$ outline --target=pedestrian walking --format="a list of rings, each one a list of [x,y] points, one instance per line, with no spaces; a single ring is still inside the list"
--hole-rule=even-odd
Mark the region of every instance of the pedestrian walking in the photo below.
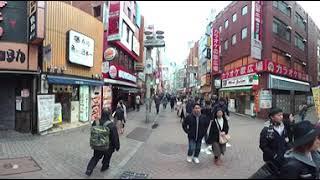
[[[116,124],[117,129],[119,134],[123,134],[124,132],[125,117],[124,116],[124,110],[120,103],[119,102],[115,111],[112,116],[114,117]]]
[[[163,104],[163,108],[166,109],[168,102],[168,100],[166,96],[164,96],[162,102]]]
[[[303,121],[304,121],[307,111],[307,106],[304,102],[303,104],[299,105],[299,112],[300,120]]]
[[[260,143],[259,147],[263,152],[263,160],[267,163],[271,165],[278,171],[281,166],[284,162],[284,155],[285,153],[289,148],[290,139],[293,139],[288,135],[292,134],[291,131],[291,127],[293,124],[293,118],[291,115],[289,121],[287,120],[283,121],[283,113],[282,109],[278,108],[274,108],[270,110],[269,116],[269,120],[264,124],[264,128],[262,130],[260,134]]]
[[[123,101],[124,100],[120,100],[119,102],[124,112],[124,123],[126,123],[127,119],[127,109]]]
[[[212,144],[212,147],[214,155],[214,163],[219,166],[223,165],[222,164],[221,155],[224,155],[226,150],[226,143],[229,142],[225,140],[229,140],[229,126],[228,121],[226,118],[225,113],[222,108],[218,108],[213,115],[213,120],[211,124],[210,130],[209,132],[208,143]]]
[[[303,121],[294,125],[294,129],[293,134],[295,140],[292,145],[293,149],[289,151],[285,154],[286,162],[281,168],[279,178],[284,179],[319,179],[320,155],[319,151],[320,145],[320,129],[313,124],[309,121]]]
[[[86,175],[90,176],[100,159],[103,157],[101,172],[103,172],[108,169],[109,169],[109,166],[112,155],[115,150],[118,151],[120,150],[120,145],[118,133],[116,128],[114,124],[110,119],[110,113],[108,110],[104,109],[102,113],[101,119],[93,122],[92,127],[90,141],[91,148],[93,149],[93,156],[89,162],[87,166]]]
[[[176,97],[175,96],[171,96],[170,100],[171,112],[175,111],[174,110],[174,106],[176,102]]]
[[[205,105],[203,109],[202,107],[201,113],[206,116],[207,116],[207,117],[210,121],[210,123],[212,119],[213,121],[213,117],[211,103],[210,101],[205,101]],[[212,154],[212,146],[209,142],[208,144],[208,139],[209,133],[207,132],[204,137],[202,143],[206,145],[206,147],[205,148],[200,151],[202,151],[209,155]]]
[[[223,97],[220,97],[218,101],[216,101],[213,105],[213,111],[214,115],[217,110],[218,109],[222,109],[224,112],[226,116],[227,120],[229,120],[230,113],[228,109],[228,107],[226,101]]]
[[[186,114],[187,112],[186,116],[187,116],[192,113],[194,104],[195,104],[195,101],[190,97],[189,97],[187,102],[186,105]]]
[[[140,95],[137,95],[136,98],[136,106],[138,113],[140,110],[141,99]]]
[[[209,121],[206,116],[202,115],[201,113],[201,109],[200,104],[194,104],[192,114],[188,115],[182,124],[183,129],[187,135],[188,139],[189,146],[187,156],[187,161],[192,163],[192,159],[196,164],[200,163],[199,159],[198,158],[200,153],[201,147],[201,143],[202,139],[206,133],[209,125]]]
[[[187,115],[186,109],[186,105],[187,101],[185,98],[182,103],[181,108],[179,112],[180,122],[183,122]]]
[[[156,94],[154,97],[154,101],[156,106],[156,113],[159,114],[159,111],[161,102],[161,98]]]

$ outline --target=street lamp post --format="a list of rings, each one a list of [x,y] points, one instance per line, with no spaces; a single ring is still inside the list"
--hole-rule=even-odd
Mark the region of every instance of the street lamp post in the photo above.
[[[146,70],[146,122],[147,124],[150,120],[151,104],[152,104],[151,95],[151,77],[152,71],[150,72],[150,68],[153,68],[152,67],[153,61],[151,55],[153,47],[154,48],[161,47],[165,47],[164,36],[163,37],[164,32],[159,30],[155,32],[153,31],[147,30],[145,31],[146,39],[144,42],[144,46],[146,49],[146,67],[149,68],[149,69]]]

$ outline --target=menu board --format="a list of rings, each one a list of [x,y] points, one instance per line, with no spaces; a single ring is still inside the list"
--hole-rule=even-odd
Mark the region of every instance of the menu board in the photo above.
[[[39,133],[45,131],[49,129],[53,126],[54,112],[55,100],[55,96],[53,95],[39,95],[37,96],[38,108],[38,131]]]
[[[103,108],[107,108],[111,109],[112,107],[112,87],[110,86],[103,86]]]
[[[79,99],[79,121],[84,122],[90,121],[89,120],[89,97],[90,99],[89,92],[89,86],[80,86]]]
[[[318,121],[320,118],[320,87],[316,87],[312,88],[313,97],[315,106],[318,116]]]
[[[62,107],[60,103],[55,103],[54,106],[54,115],[53,124],[58,124],[62,122]]]
[[[272,91],[270,90],[264,90],[260,91],[260,108],[263,109],[268,109],[272,107]]]

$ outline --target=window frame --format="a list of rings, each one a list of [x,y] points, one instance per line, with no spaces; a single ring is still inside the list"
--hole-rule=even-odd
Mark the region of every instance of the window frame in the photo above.
[[[225,20],[224,24],[224,28],[227,29],[229,26],[228,20],[229,19]]]
[[[241,40],[243,40],[247,38],[248,36],[248,30],[247,26],[241,29]],[[246,28],[246,34],[244,38],[243,36],[243,32]]]
[[[272,5],[274,9],[275,8],[279,10],[279,11],[287,16],[291,17],[291,13],[292,13],[291,9],[288,8],[288,4],[286,2],[282,1],[273,1]],[[285,6],[285,11],[284,9]]]
[[[237,13],[234,13],[232,16],[232,22],[236,22],[237,20]]]
[[[231,45],[235,45],[237,42],[237,34],[233,34],[231,40]]]
[[[297,12],[295,14],[294,20],[295,24],[299,26],[301,28],[306,31],[306,24],[302,21],[304,21],[303,17]]]
[[[277,18],[275,17],[273,17],[272,26],[272,30],[273,34],[274,34],[282,39],[287,40],[285,41],[291,42],[291,31],[289,31],[285,28],[289,25],[287,25],[283,22]],[[274,31],[274,27],[275,23],[277,26],[277,32]],[[281,28],[283,28],[285,33],[286,34],[281,34]]]
[[[99,5],[92,7],[93,9],[93,15],[96,19],[96,17],[100,17],[101,15],[101,5]],[[97,10],[96,12],[97,9],[99,13],[99,15],[96,14]]]
[[[248,15],[248,5],[246,5],[242,7],[241,12],[242,16],[246,15],[247,13]],[[244,9],[246,9],[246,12],[244,14]]]
[[[303,41],[304,38],[299,34],[296,32],[295,35],[295,42],[294,43],[295,47],[296,47],[301,50],[304,51],[305,51],[305,43]],[[303,50],[302,47],[300,47],[301,43],[303,46]]]

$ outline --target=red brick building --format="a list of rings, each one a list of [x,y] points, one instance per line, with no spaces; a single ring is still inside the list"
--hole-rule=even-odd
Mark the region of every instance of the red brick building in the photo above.
[[[229,98],[229,108],[233,111],[254,116],[266,117],[268,110],[272,107],[279,107],[283,109],[285,113],[297,112],[299,104],[307,102],[307,96],[311,94],[310,88],[318,84],[317,62],[317,42],[319,30],[308,14],[302,9],[300,5],[293,1],[234,1],[218,14],[211,27],[220,31],[220,46],[221,50],[220,59],[220,72],[213,77],[222,79],[222,87],[219,91],[219,95]]]

